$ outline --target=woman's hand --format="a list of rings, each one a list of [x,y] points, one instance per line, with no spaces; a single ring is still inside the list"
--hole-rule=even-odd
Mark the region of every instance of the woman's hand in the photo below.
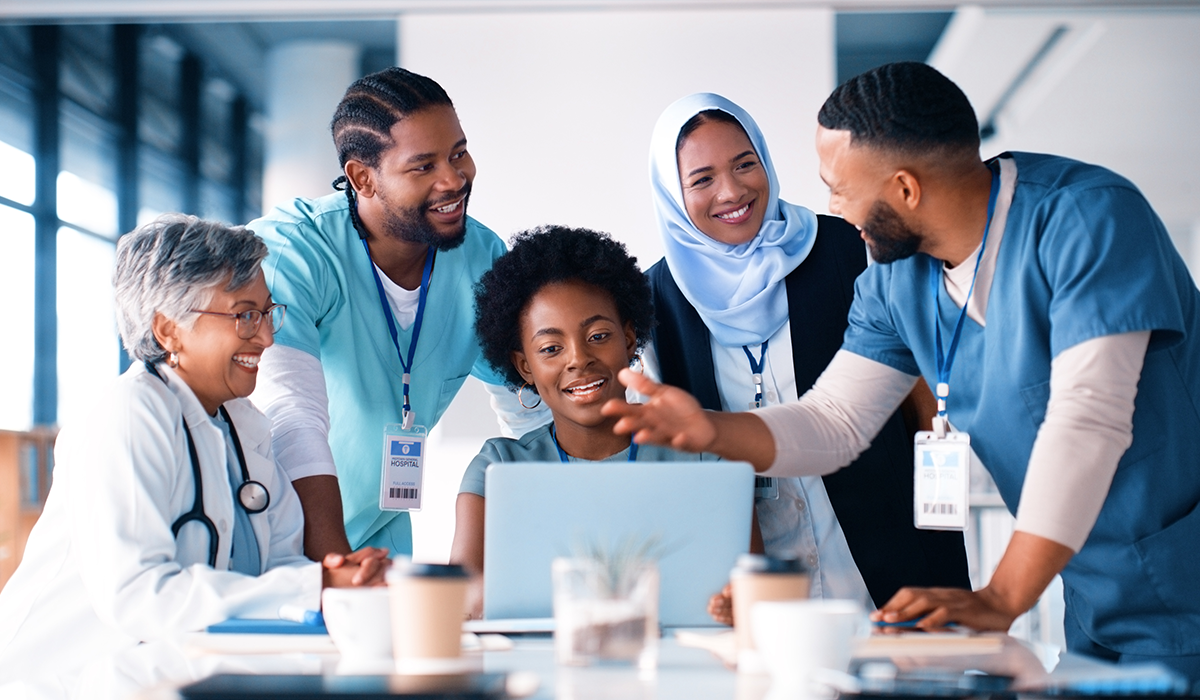
[[[638,444],[655,444],[670,447],[677,450],[697,453],[708,451],[717,436],[717,431],[708,414],[694,397],[681,389],[657,383],[632,370],[622,369],[617,377],[622,384],[648,398],[645,404],[631,404],[615,399],[609,401],[600,409],[603,415],[621,417],[613,428],[617,434],[632,434]]]
[[[707,611],[716,623],[732,626],[734,625],[731,584],[726,584],[720,592],[712,596],[708,602]]]
[[[390,565],[387,548],[365,547],[346,555],[331,553],[326,555],[322,563],[323,569],[323,587],[344,587],[377,586],[385,585],[385,574]]]

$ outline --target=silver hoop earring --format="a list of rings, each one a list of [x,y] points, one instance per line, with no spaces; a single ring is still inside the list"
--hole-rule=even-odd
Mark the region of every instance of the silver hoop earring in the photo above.
[[[524,388],[531,385],[526,381],[518,390],[518,401],[521,406],[526,409],[529,410],[535,409],[541,405],[542,401],[541,397],[535,393],[538,397],[537,402],[532,405],[525,405],[523,398],[523,392]]]
[[[166,359],[166,363],[169,367],[174,368],[178,367],[178,354],[175,352],[169,352]]]

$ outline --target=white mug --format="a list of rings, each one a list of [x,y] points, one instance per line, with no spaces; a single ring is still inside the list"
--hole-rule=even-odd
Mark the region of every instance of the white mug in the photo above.
[[[386,587],[366,587],[362,588],[326,588],[322,594],[322,610],[325,624],[330,636],[344,659],[361,660],[392,659],[392,643],[390,621],[389,592]]]
[[[819,689],[811,686],[824,669],[844,673],[848,670],[855,640],[870,633],[870,625],[863,607],[854,600],[814,600],[766,601],[755,603],[751,611],[754,641],[772,678],[773,689],[786,688],[807,695],[819,695]]]

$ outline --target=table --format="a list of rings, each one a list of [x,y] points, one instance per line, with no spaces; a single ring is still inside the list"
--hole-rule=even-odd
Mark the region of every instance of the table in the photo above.
[[[680,645],[669,633],[660,643],[658,668],[646,673],[628,666],[566,667],[555,665],[551,638],[518,637],[512,650],[483,652],[475,657],[482,671],[533,674],[538,688],[527,697],[537,700],[765,700],[771,688],[768,677],[734,673],[707,651]],[[328,645],[322,651],[282,651],[278,653],[196,653],[195,636],[191,642],[145,644],[92,665],[86,686],[86,698],[154,700],[178,700],[178,686],[217,673],[260,673],[336,674],[340,667],[339,657]],[[1054,673],[1047,674],[1039,658],[1019,641],[1001,634],[1001,648],[994,653],[967,655],[894,656],[893,661],[900,669],[931,666],[960,671],[972,669],[1015,677],[1018,683],[1034,683],[1062,675],[1103,675],[1110,665],[1066,653]]]

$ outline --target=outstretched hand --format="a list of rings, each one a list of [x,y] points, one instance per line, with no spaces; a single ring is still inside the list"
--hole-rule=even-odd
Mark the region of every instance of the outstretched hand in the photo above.
[[[390,566],[389,551],[385,548],[365,547],[345,555],[334,553],[327,554],[322,561],[323,571],[323,587],[342,587],[381,586],[385,584],[384,575]]]
[[[646,397],[646,403],[632,404],[616,399],[608,401],[601,409],[603,415],[619,418],[613,429],[617,434],[631,434],[637,444],[654,444],[692,453],[709,452],[729,460],[748,461],[758,471],[766,471],[775,461],[775,441],[765,423],[751,412],[717,412],[704,410],[693,396],[679,388],[657,383],[632,370],[622,369],[617,377],[623,385]]]
[[[630,404],[618,399],[609,400],[601,409],[603,415],[620,417],[613,429],[617,434],[631,434],[637,444],[655,444],[683,451],[699,453],[710,450],[717,437],[717,430],[708,412],[703,409],[695,398],[681,389],[657,383],[632,370],[622,369],[618,376],[621,384],[648,398],[644,404]]]

